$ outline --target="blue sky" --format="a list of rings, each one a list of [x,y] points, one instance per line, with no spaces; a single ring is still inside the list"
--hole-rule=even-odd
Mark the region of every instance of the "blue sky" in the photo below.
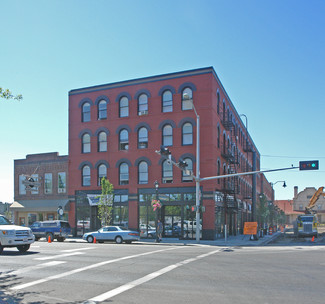
[[[1,60],[0,85],[24,96],[21,102],[0,100],[1,147],[0,152],[0,201],[13,202],[13,161],[34,153],[59,152],[61,156],[68,154],[68,90],[89,86],[204,67],[213,66],[238,112],[248,117],[248,129],[261,155],[261,169],[269,169],[296,166],[300,160],[320,159],[320,170],[306,172],[295,170],[267,173],[268,182],[286,181],[288,187],[284,189],[279,182],[275,187],[277,199],[293,199],[293,186],[298,186],[300,191],[307,187],[324,186],[325,181],[324,100],[325,78],[325,17],[325,0],[302,0],[246,0],[169,0],[95,1],[73,0],[32,1],[0,0],[2,14],[0,19],[1,37],[0,56]]]

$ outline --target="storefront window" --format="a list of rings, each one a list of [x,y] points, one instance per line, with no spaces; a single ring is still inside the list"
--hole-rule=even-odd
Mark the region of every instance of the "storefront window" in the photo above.
[[[52,194],[52,173],[45,173],[44,176],[44,193],[47,194]]]
[[[124,227],[128,227],[128,206],[114,206],[113,209],[113,225],[123,226]]]

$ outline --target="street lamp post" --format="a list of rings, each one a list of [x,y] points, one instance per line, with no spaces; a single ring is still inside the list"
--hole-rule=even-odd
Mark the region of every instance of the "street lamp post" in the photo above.
[[[196,184],[196,242],[199,243],[200,241],[200,117],[197,112],[193,102],[193,99],[190,99],[190,96],[186,93],[184,93],[183,96],[184,99],[191,100],[191,102],[194,112],[196,116],[196,123],[197,127],[196,138],[196,176],[195,180]]]
[[[155,221],[156,223],[156,243],[158,240],[158,216],[159,208],[156,208],[156,217],[155,215],[156,219]],[[159,197],[158,199],[158,194],[159,184],[157,180],[154,182],[156,197],[156,201],[158,201]],[[148,225],[147,227],[147,233],[148,231]]]

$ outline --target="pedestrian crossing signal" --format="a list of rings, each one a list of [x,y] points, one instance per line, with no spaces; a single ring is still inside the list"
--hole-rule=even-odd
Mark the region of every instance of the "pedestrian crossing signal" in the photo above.
[[[300,161],[299,164],[299,169],[302,170],[318,170],[319,168],[319,161],[317,160],[313,161]]]

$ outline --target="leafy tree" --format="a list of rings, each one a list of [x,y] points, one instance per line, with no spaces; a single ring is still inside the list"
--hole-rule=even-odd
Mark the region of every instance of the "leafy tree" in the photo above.
[[[12,94],[12,93],[9,89],[5,89],[1,87],[0,88],[0,98],[6,99],[10,99],[21,100],[23,98],[21,94],[17,95],[16,96]]]
[[[104,177],[101,180],[101,184],[102,192],[100,196],[99,195],[98,212],[98,217],[102,225],[102,226],[106,226],[110,224],[112,217],[113,196],[113,186],[109,181],[109,180]]]
[[[267,223],[267,219],[270,213],[268,206],[268,202],[266,197],[263,193],[260,197],[259,203],[257,207],[257,213],[259,220],[261,228],[262,227],[264,227],[264,224]]]

